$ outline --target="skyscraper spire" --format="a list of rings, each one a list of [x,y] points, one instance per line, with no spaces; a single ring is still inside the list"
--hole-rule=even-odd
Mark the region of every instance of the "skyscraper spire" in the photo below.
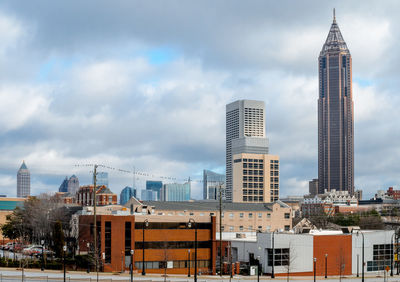
[[[335,12],[335,8],[333,8],[333,23],[336,23],[336,17]]]

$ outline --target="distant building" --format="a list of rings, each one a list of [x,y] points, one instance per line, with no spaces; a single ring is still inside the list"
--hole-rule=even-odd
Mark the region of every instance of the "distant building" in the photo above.
[[[132,188],[128,186],[127,186],[121,191],[120,196],[120,204],[123,205],[132,197],[136,197],[136,189]]]
[[[203,170],[203,199],[210,200],[218,200],[219,198],[219,189],[221,188],[222,197],[224,200],[225,196],[225,175],[223,174],[219,174],[209,170]]]
[[[102,206],[103,205],[113,205],[117,204],[117,195],[113,193],[110,189],[103,185],[101,186],[97,186],[96,197],[96,205]],[[83,206],[92,206],[93,204],[93,185],[91,185],[81,186],[77,194],[77,203]]]
[[[142,190],[141,193],[141,200],[144,201],[159,201],[160,199],[158,195],[159,195],[157,191],[151,190]]]
[[[393,187],[389,187],[387,191],[387,195],[395,200],[396,200],[400,199],[400,190],[394,190]]]
[[[161,201],[189,201],[191,197],[191,187],[190,182],[187,182],[183,184],[174,183],[170,184],[164,184],[162,189],[161,192]]]
[[[73,175],[69,178],[68,183],[68,188],[67,192],[72,195],[75,195],[78,191],[80,186],[79,185],[79,180],[77,176],[75,175]]]
[[[103,186],[109,187],[108,176],[108,172],[98,172],[97,174],[96,181],[96,185],[101,186],[105,185]]]
[[[363,200],[362,199],[363,191],[361,190],[356,190],[355,192],[355,196],[358,200],[359,201]]]
[[[76,193],[79,189],[79,182],[78,178],[74,175],[72,175],[69,179],[66,177],[61,184],[59,188],[59,192],[64,193],[68,193],[72,195],[76,194]]]
[[[155,197],[159,200],[161,196],[161,190],[163,186],[163,185],[162,181],[157,181],[147,180],[146,183],[146,190],[151,190],[157,192],[157,197]],[[148,193],[149,196],[152,193]]]
[[[27,200],[27,198],[14,198],[0,197],[0,226],[6,223],[7,221],[7,216],[13,213],[14,209],[17,207],[23,208],[25,200]],[[0,233],[0,240],[6,240],[6,243],[8,238],[3,237],[3,235],[1,231]]]
[[[24,161],[23,162],[17,174],[17,197],[20,198],[26,197],[30,196],[30,172],[27,167]]]
[[[242,153],[263,154],[269,154],[269,145],[268,140],[265,135],[265,103],[261,101],[247,100],[239,100],[226,105],[226,198],[228,201],[232,201],[233,195],[233,155]]]
[[[233,155],[233,193],[232,202],[237,203],[268,203],[276,201],[279,199],[279,157],[274,155],[262,154],[246,154],[237,154]]]
[[[310,181],[309,182],[309,194],[310,196],[314,196],[318,194],[318,179],[314,179]]]
[[[65,178],[61,184],[59,188],[59,191],[57,192],[64,193],[68,192],[68,179],[66,176]]]

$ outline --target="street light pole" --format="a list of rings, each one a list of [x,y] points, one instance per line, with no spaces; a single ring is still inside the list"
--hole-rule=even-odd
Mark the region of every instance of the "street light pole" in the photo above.
[[[259,270],[260,266],[260,256],[257,256],[257,263],[258,261],[257,268],[257,282],[261,281],[260,280],[260,268]]]
[[[314,282],[316,282],[316,263],[317,259],[315,258],[313,259],[314,265]]]
[[[328,254],[325,254],[325,280],[327,277],[327,262]]]
[[[63,247],[63,261],[64,275],[63,279],[64,277],[64,282],[66,282],[66,266],[65,259],[65,255],[67,248],[65,244]]]
[[[393,276],[393,268],[394,252],[394,239],[393,241],[395,234],[396,236],[396,231],[392,234],[391,241],[392,250],[391,255],[391,263],[390,276]]]
[[[188,277],[191,277],[190,270],[190,262],[191,264],[190,257],[190,249],[188,249]]]
[[[195,265],[194,278],[194,282],[197,282],[197,225],[194,219],[190,218],[188,223],[188,227],[191,228],[193,223],[195,230]]]
[[[272,265],[271,278],[275,278],[274,269],[274,263],[275,265],[274,256],[274,235],[276,231],[275,229],[272,233]]]
[[[149,224],[148,220],[146,218],[143,223],[142,230],[142,248],[143,249],[142,254],[142,275],[145,275],[145,244],[145,227],[147,228]]]
[[[359,230],[357,230],[357,237],[360,233],[362,236],[362,282],[364,282],[364,237],[363,232],[362,232]]]
[[[41,240],[42,254],[42,258],[41,262],[42,260],[41,271],[44,271],[44,240]]]
[[[130,251],[131,258],[130,267],[130,273],[131,279],[130,281],[132,282],[133,280],[133,259],[134,251],[132,248]]]

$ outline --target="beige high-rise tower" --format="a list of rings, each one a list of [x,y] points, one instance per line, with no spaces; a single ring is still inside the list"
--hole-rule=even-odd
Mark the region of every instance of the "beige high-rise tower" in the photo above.
[[[334,18],[328,36],[319,56],[319,88],[318,111],[318,169],[319,193],[323,193],[325,189],[328,190],[334,189],[342,191],[349,191],[350,195],[354,193],[354,123],[352,92],[352,59],[349,51],[336,22],[335,11]]]

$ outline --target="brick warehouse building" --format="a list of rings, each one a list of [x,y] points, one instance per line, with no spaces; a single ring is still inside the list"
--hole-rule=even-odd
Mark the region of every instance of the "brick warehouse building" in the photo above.
[[[165,269],[167,274],[188,274],[188,258],[190,253],[190,272],[194,275],[195,247],[195,227],[189,228],[187,224],[191,218],[195,220],[197,228],[197,257],[198,273],[209,274],[215,274],[216,243],[215,239],[216,227],[215,215],[207,218],[195,217],[173,217],[141,214],[129,215],[97,215],[98,235],[98,245],[101,269],[106,272],[129,270],[130,260],[130,251],[134,249],[133,269],[138,272],[142,272],[143,248],[143,229],[144,233],[145,268],[147,273],[164,273]],[[81,252],[93,252],[93,215],[80,215],[79,220],[79,247]],[[148,227],[143,223],[148,220]],[[86,243],[90,245],[89,250]]]

